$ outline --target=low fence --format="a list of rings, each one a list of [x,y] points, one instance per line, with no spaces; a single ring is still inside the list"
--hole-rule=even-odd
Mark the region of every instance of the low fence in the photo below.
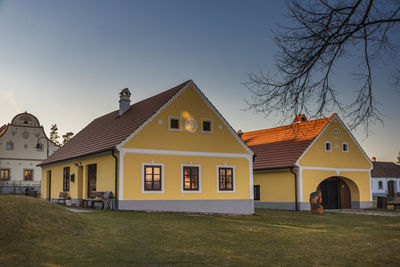
[[[40,193],[40,189],[41,185],[40,182],[15,181],[0,181],[0,194],[23,194],[32,196],[37,197],[39,197]]]

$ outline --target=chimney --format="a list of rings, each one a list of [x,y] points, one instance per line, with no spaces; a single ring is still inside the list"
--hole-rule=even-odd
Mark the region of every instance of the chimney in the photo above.
[[[293,124],[299,123],[307,121],[307,119],[305,115],[304,114],[300,114],[296,116],[293,122]]]
[[[372,157],[372,161],[375,162],[376,162],[376,157]]]
[[[131,94],[128,88],[126,88],[122,90],[119,95],[120,95],[119,106],[119,116],[123,115],[126,112],[130,109],[130,98]]]

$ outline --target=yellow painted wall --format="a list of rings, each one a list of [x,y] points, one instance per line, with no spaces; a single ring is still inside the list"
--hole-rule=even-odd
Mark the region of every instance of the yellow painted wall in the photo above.
[[[371,165],[347,131],[342,125],[337,118],[334,118],[332,122],[319,138],[315,142],[300,160],[298,165],[303,166],[322,167],[339,168],[364,169],[370,169]],[[325,141],[331,142],[332,146],[332,152],[325,152]],[[342,142],[347,142],[349,148],[349,152],[342,152]],[[338,133],[336,135],[334,129],[338,129]]]
[[[247,159],[243,158],[200,157],[188,156],[154,155],[125,153],[124,159],[124,176],[123,180],[124,190],[123,196],[124,200],[177,200],[200,199],[250,199],[249,173],[249,163]],[[164,177],[162,181],[164,184],[164,193],[142,192],[142,185],[143,181],[142,170],[142,163],[164,163]],[[182,192],[181,164],[190,164],[201,165],[201,193],[189,192]],[[235,166],[235,192],[217,192],[217,165],[224,165]]]
[[[254,202],[295,202],[295,187],[294,176],[291,172],[287,170],[281,171],[259,172],[254,173],[254,185],[260,185],[260,200]]]
[[[81,197],[78,195],[80,189],[81,191],[82,198],[87,198],[88,184],[87,175],[88,177],[88,171],[87,166],[93,164],[97,164],[97,191],[108,191],[115,192],[115,160],[110,153],[110,154],[92,157],[90,158],[57,164],[43,167],[42,170],[42,179],[41,194],[42,198],[48,198],[47,184],[48,182],[47,175],[47,171],[51,170],[52,174],[51,187],[51,198],[58,198],[60,192],[63,192],[63,167],[70,167],[70,175],[75,173],[75,181],[70,183],[70,187],[69,196],[74,199]],[[78,162],[83,166],[82,170],[82,175],[80,175],[79,170],[73,163]],[[81,189],[77,188],[80,183]],[[81,176],[82,180],[78,181]]]
[[[250,154],[243,146],[232,134],[224,124],[204,102],[194,89],[189,87],[180,95],[165,109],[150,123],[128,142],[122,148],[156,149],[161,150],[198,151],[205,152],[230,153],[239,153]],[[168,116],[180,116],[182,119],[182,131],[168,131]],[[201,119],[204,118],[213,119],[213,133],[201,133]],[[197,121],[197,129],[194,133],[185,130],[185,120],[192,118]]]
[[[308,202],[311,193],[316,191],[320,183],[324,180],[328,178],[338,176],[344,180],[349,187],[351,195],[351,201],[371,201],[370,197],[369,176],[369,172],[363,172],[349,171],[341,172],[337,175],[336,171],[317,170],[302,170],[303,182],[303,202]]]

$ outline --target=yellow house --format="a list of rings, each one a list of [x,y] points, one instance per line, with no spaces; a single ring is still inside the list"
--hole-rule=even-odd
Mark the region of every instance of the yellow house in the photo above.
[[[61,192],[67,192],[75,203],[87,198],[90,192],[110,191],[117,195],[116,207],[121,210],[179,211],[248,214],[254,214],[253,195],[253,153],[244,143],[227,122],[193,82],[190,80],[171,89],[130,106],[130,93],[127,88],[120,92],[120,109],[105,115],[94,120],[55,153],[40,164],[42,168],[42,197],[51,201],[57,199]]]
[[[243,133],[240,138],[255,152],[254,171],[254,204],[256,208],[262,208],[298,210],[310,210],[309,199],[311,193],[320,190],[323,198],[323,205],[325,209],[355,208],[367,208],[372,206],[371,183],[371,172],[372,166],[371,162],[350,132],[336,113],[329,117],[316,120],[308,121],[304,115],[298,115],[292,124],[275,128]]]

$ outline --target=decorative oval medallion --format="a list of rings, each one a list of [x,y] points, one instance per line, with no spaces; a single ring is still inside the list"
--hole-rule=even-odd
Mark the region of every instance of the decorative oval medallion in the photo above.
[[[185,129],[190,132],[192,133],[196,131],[197,129],[197,121],[194,119],[187,119],[185,123]]]
[[[25,139],[29,138],[29,133],[26,131],[25,130],[22,134],[22,137]]]

